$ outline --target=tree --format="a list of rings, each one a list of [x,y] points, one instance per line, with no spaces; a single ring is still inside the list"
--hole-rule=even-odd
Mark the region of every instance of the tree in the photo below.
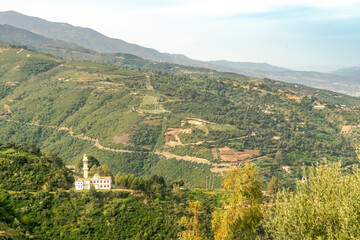
[[[96,174],[99,174],[99,171],[97,166],[95,165],[94,165],[90,168],[89,172],[89,176],[92,176]]]
[[[347,169],[341,168],[341,163],[326,163],[323,165],[318,165],[315,167],[310,167],[305,170],[303,179],[297,183],[297,188],[296,192],[285,190],[277,194],[274,208],[268,210],[264,224],[267,233],[270,239],[360,239],[360,220],[358,216],[360,216],[360,186],[359,182],[360,178],[360,170],[355,166],[351,172]]]
[[[130,174],[126,174],[119,172],[115,177],[115,184],[120,187],[131,188],[134,181],[136,179],[134,175]],[[137,190],[136,188],[133,190]]]
[[[100,162],[93,156],[88,156],[88,166],[90,170],[91,170],[91,169],[94,165],[96,166],[100,166]],[[82,159],[77,159],[75,165],[75,171],[79,173],[80,172],[82,172],[83,168],[83,159],[81,158]]]
[[[272,195],[276,194],[280,189],[282,185],[281,180],[276,177],[273,176],[269,183],[268,182],[267,189],[269,194]]]
[[[255,165],[247,164],[242,168],[233,168],[224,175],[223,185],[224,189],[229,196],[223,203],[222,207],[213,212],[213,217],[212,224],[215,229],[215,234],[214,236],[215,240],[220,240],[234,239],[235,233],[240,236],[246,236],[254,233],[262,217],[262,213],[260,209],[260,202],[262,195],[261,188],[262,190],[262,181],[258,178],[259,174]]]
[[[198,201],[190,201],[189,206],[190,210],[193,214],[193,217],[189,219],[185,217],[182,217],[180,223],[186,227],[186,230],[180,233],[179,236],[180,240],[200,240],[204,239],[203,236],[202,231],[201,233],[198,219],[199,211],[201,207],[201,203]]]

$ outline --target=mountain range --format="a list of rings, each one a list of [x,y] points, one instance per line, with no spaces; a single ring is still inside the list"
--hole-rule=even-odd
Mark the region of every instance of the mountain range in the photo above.
[[[352,77],[351,76],[355,77],[360,78],[360,66],[356,67],[353,67],[340,69],[331,73],[339,75],[344,76],[348,76]]]
[[[359,67],[339,70],[331,73],[327,73],[300,71],[294,71],[289,69],[273,66],[267,63],[233,62],[224,60],[216,61],[202,61],[194,60],[180,54],[176,54],[162,53],[154,49],[144,47],[134,44],[128,43],[122,40],[108,37],[92,29],[74,26],[66,23],[49,22],[40,18],[27,16],[17,12],[11,11],[0,12],[0,24],[13,26],[20,30],[13,29],[5,31],[4,25],[0,29],[0,40],[26,45],[55,46],[74,50],[74,48],[83,52],[102,53],[117,53],[130,54],[151,61],[183,65],[188,66],[211,69],[219,71],[231,72],[243,74],[249,76],[274,79],[292,83],[298,83],[313,87],[335,91],[355,96],[360,96],[360,86]],[[23,32],[26,30],[36,35]]]

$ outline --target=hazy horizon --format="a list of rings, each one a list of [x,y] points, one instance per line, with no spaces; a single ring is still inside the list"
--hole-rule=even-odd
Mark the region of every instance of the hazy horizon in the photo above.
[[[146,47],[153,48],[161,52],[183,54],[190,58],[200,60],[226,60],[238,62],[264,62],[277,66],[298,70],[320,71],[327,72],[340,68],[360,65],[360,56],[355,52],[360,52],[360,34],[357,30],[360,22],[360,1],[347,0],[317,1],[313,3],[307,0],[297,0],[290,3],[280,0],[269,2],[263,0],[256,3],[245,1],[240,4],[238,1],[208,1],[198,0],[194,1],[162,0],[148,2],[143,0],[127,1],[87,1],[81,0],[76,2],[65,0],[60,2],[12,0],[2,3],[0,11],[7,11],[12,10],[27,15],[42,18],[49,21],[68,23],[72,25],[91,28],[109,37],[116,38]]]

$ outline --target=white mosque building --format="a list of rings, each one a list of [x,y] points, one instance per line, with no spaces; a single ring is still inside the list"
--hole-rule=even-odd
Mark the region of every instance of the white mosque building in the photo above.
[[[89,172],[88,163],[88,159],[86,155],[87,154],[84,154],[83,161],[83,167],[84,173],[83,178],[79,178],[75,180],[75,189],[78,190],[86,190],[91,189],[89,188],[94,185],[95,189],[111,189],[111,181],[112,181],[110,176],[104,177],[102,177],[98,174],[96,174],[92,177],[88,177],[88,170]]]

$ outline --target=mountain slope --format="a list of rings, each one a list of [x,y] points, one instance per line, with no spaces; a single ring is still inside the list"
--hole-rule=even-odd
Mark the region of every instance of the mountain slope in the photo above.
[[[165,62],[200,67],[213,68],[217,66],[217,62],[204,62],[191,59],[183,55],[175,54],[161,53],[155,49],[147,48],[135,44],[131,44],[119,39],[110,38],[89,28],[76,27],[69,24],[50,22],[39,18],[27,16],[13,11],[9,11],[5,12],[0,12],[0,24],[6,24],[14,26],[18,28],[25,29],[32,32],[46,37],[75,43],[86,48],[99,52],[108,53],[125,53],[134,55],[146,59],[161,62]],[[272,67],[267,64],[264,69],[264,64],[251,63],[253,68],[258,70],[281,69],[276,67]],[[233,63],[233,65],[237,65],[237,68],[245,68],[250,65],[247,63]],[[224,65],[223,61],[220,65]]]
[[[133,69],[144,69],[154,71],[160,70],[179,75],[203,75],[212,76],[221,74],[209,69],[184,66],[184,65],[171,64],[163,62],[162,63],[146,60],[130,54],[116,53],[100,53],[78,46],[74,44],[58,40],[49,39],[37,34],[21,29],[6,25],[0,25],[4,30],[2,33],[0,30],[0,39],[5,39],[9,42],[22,45],[27,45],[28,48],[56,56],[66,59],[72,59],[82,61],[89,61],[120,66]],[[322,76],[326,75],[329,80],[329,82],[334,85],[330,88],[334,91],[341,91],[347,94],[346,88],[352,89],[356,93],[357,89],[357,85],[356,81],[350,81],[344,84],[340,84],[335,80],[331,74],[320,74],[316,72],[305,72],[307,77],[316,81],[308,80],[304,76],[304,72],[290,72],[285,69],[272,66],[264,63],[262,68],[273,69],[281,80],[281,76],[288,74],[291,79],[290,82],[297,83],[302,81],[307,85],[315,87],[322,88],[322,81],[318,81]],[[328,101],[335,104],[350,105],[357,105],[356,100],[345,95],[335,98],[331,96],[339,95],[329,92],[324,91],[320,98],[324,97]],[[260,77],[274,77],[266,71],[259,75],[259,71],[253,70],[236,71],[236,69],[228,68],[224,65],[222,71],[231,71],[243,73],[245,75],[254,75]],[[231,63],[237,66],[243,65],[249,69],[256,69],[258,64],[248,63]],[[315,94],[309,87],[307,90],[308,94]],[[218,61],[218,63],[226,64],[228,61]],[[176,55],[180,58],[187,58],[182,55]],[[297,89],[292,88],[292,91],[297,91]],[[282,80],[286,81],[286,77]],[[212,66],[206,65],[210,68]]]
[[[93,30],[88,28],[76,27],[69,24],[50,22],[39,18],[27,16],[13,11],[0,12],[0,23],[14,26],[18,28],[25,29],[32,32],[46,37],[75,43],[79,45],[99,52],[110,53],[117,53],[117,52],[134,54],[143,58],[158,61],[168,61],[168,59],[159,52],[153,49],[142,47],[135,44],[131,44],[121,40],[107,37]]]
[[[20,191],[27,190],[27,191],[48,190],[53,190],[61,188],[66,188],[68,189],[72,187],[74,181],[72,172],[66,168],[61,159],[56,154],[48,152],[43,156],[35,146],[28,146],[25,142],[19,147],[12,145],[7,146],[2,145],[0,148],[0,176],[2,180],[0,184],[0,189]]]
[[[213,66],[212,68],[219,67],[223,67],[222,71],[235,72],[240,70],[241,69],[251,71],[259,71],[276,72],[289,71],[289,70],[284,68],[273,66],[267,63],[261,63],[241,62],[234,62],[223,60],[221,61],[210,61],[206,62]]]
[[[359,137],[359,108],[342,108],[320,99],[326,99],[351,102],[359,106],[360,99],[343,95],[284,83],[246,77],[241,75],[215,72],[208,75],[199,72],[189,75],[170,75],[160,71],[144,72],[89,62],[76,62],[59,59],[33,51],[3,46],[0,50],[0,125],[0,142],[26,142],[38,144],[42,151],[56,151],[67,163],[73,163],[85,153],[95,156],[104,164],[108,164],[114,175],[118,172],[130,173],[139,176],[147,176],[153,173],[164,176],[169,182],[183,178],[187,186],[193,186],[195,180],[197,186],[204,187],[208,176],[214,176],[216,186],[220,186],[220,172],[228,170],[229,166],[252,162],[260,167],[267,180],[274,174],[289,184],[301,174],[301,165],[313,164],[324,158],[334,160],[341,156],[345,165],[355,162],[354,145]],[[314,105],[328,105],[322,110],[315,110]],[[289,173],[284,172],[284,167],[292,169]]]
[[[357,67],[345,68],[337,70],[338,71],[331,72],[334,74],[342,76],[346,76],[351,77],[351,76],[356,77],[359,79],[360,79],[360,66]]]
[[[73,43],[47,38],[29,31],[8,25],[0,25],[0,39],[6,42],[22,45],[31,46],[45,46],[54,48],[65,48],[69,50],[81,50],[85,52],[89,52],[90,51]]]
[[[164,62],[196,67],[212,69],[220,71],[229,71],[255,77],[268,78],[294,83],[304,84],[313,87],[331,90],[356,96],[360,96],[360,78],[356,75],[352,74],[344,76],[339,76],[335,74],[326,74],[315,72],[306,72],[293,71],[261,63],[252,63],[221,61],[197,61],[180,54],[175,54],[161,53],[158,51],[150,48],[146,48],[135,44],[131,44],[121,40],[107,37],[89,28],[75,27],[69,24],[61,23],[54,23],[38,18],[26,16],[13,11],[0,12],[0,24],[7,24],[39,34],[46,37],[75,43],[80,46],[91,49],[98,52],[113,53],[122,52],[120,53],[131,54],[146,59],[159,62]]]

